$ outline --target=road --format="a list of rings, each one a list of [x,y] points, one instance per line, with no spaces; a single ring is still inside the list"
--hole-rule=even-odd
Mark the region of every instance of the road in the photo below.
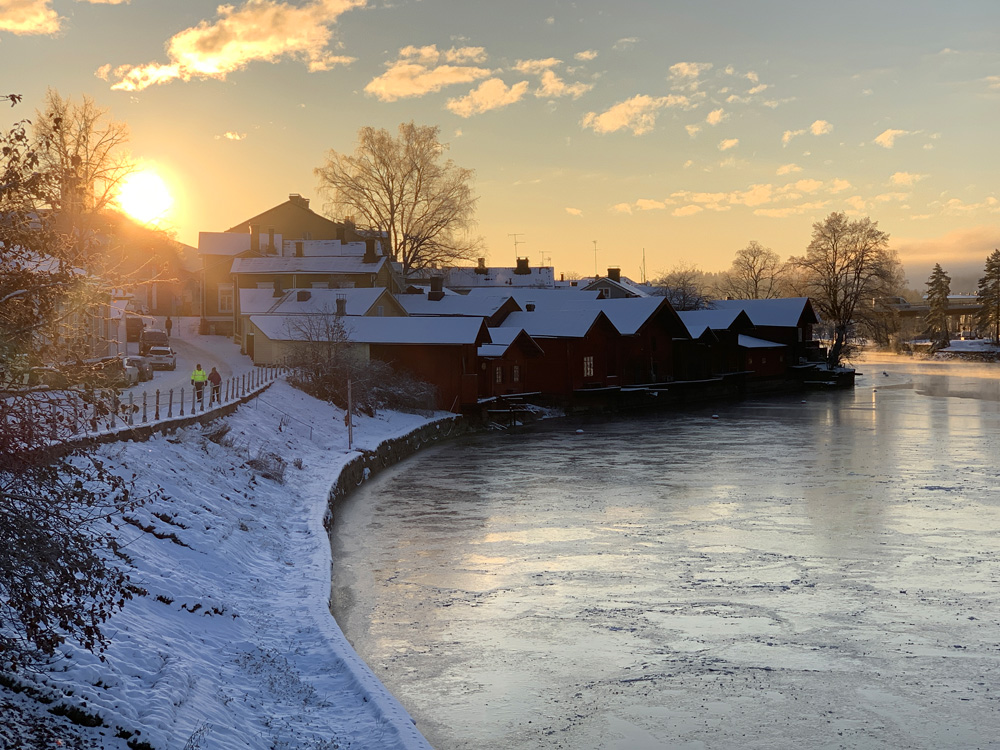
[[[173,388],[177,393],[181,387],[190,392],[190,374],[199,362],[207,372],[216,367],[224,379],[241,375],[253,367],[253,362],[249,357],[240,353],[239,346],[226,336],[198,334],[199,317],[173,318],[171,345],[177,355],[177,369],[173,371],[155,370],[153,379],[136,385],[129,389],[139,399],[143,391],[154,392],[157,388],[163,393]],[[138,342],[129,342],[126,346],[128,354],[138,354]],[[155,325],[165,330],[164,317],[157,317]]]

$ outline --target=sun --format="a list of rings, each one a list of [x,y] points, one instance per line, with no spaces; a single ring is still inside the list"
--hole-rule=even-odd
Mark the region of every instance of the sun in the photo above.
[[[165,182],[155,171],[144,169],[129,175],[123,182],[119,190],[118,203],[126,214],[144,224],[158,224],[164,221],[174,204],[174,200]]]

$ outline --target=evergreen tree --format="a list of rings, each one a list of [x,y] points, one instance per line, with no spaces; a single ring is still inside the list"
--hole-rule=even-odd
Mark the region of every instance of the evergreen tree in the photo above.
[[[926,320],[929,336],[933,341],[947,345],[950,339],[948,327],[948,297],[950,293],[950,285],[951,277],[941,268],[940,264],[936,264],[926,284],[928,289],[926,297],[930,308]]]
[[[977,316],[977,323],[982,331],[989,331],[992,339],[1000,342],[1000,250],[995,249],[986,260],[985,275],[979,280],[977,293],[981,306]]]

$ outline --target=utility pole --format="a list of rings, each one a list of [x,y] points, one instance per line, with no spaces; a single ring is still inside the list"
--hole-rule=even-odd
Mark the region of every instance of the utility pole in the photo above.
[[[647,280],[646,275],[646,266],[645,249],[643,246],[642,251],[642,264],[641,273],[642,283],[645,284]]]
[[[592,240],[594,247],[595,269],[595,280],[598,275],[598,264],[597,260],[598,246],[597,248],[598,240]]]

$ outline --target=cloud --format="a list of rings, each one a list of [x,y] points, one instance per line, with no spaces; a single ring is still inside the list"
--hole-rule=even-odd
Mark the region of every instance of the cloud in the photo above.
[[[464,97],[449,99],[445,105],[448,110],[464,118],[507,106],[520,100],[527,91],[529,84],[525,81],[517,83],[508,88],[500,78],[493,78],[483,82],[479,86]]]
[[[991,195],[983,200],[975,203],[967,203],[957,198],[953,198],[946,201],[941,205],[942,212],[949,215],[964,215],[981,212],[996,213],[1000,212],[1000,201]]]
[[[540,86],[535,92],[535,96],[541,98],[556,98],[570,96],[575,100],[592,89],[593,85],[580,82],[567,84],[551,70],[547,70],[542,73]]]
[[[776,175],[781,176],[796,172],[801,172],[803,168],[793,163],[789,163],[778,167],[776,171]]]
[[[529,60],[518,60],[514,66],[514,70],[526,74],[532,74],[537,75],[556,66],[561,64],[562,60],[555,58],[545,58],[547,59]]]
[[[866,210],[867,203],[861,196],[855,195],[848,198],[844,201],[845,204],[852,208],[855,212],[862,213]]]
[[[851,183],[847,180],[836,178],[830,181],[828,189],[830,193],[835,194],[851,188],[852,187]]]
[[[695,137],[701,130],[701,125],[692,124],[690,125],[686,125],[685,128],[690,137]]]
[[[76,0],[79,2],[87,2],[93,4],[107,4],[112,5],[125,4],[129,4],[132,0]]]
[[[760,84],[749,89],[747,93],[750,95],[754,95],[762,92],[771,87],[767,84]]]
[[[691,79],[695,79],[699,77],[701,73],[709,70],[714,66],[710,63],[679,62],[669,67],[670,78],[676,80]]]
[[[332,27],[342,13],[365,4],[366,0],[314,0],[301,6],[275,0],[246,0],[242,6],[219,5],[215,22],[204,21],[173,36],[167,43],[168,64],[152,63],[139,66],[120,66],[111,73],[117,80],[112,89],[134,91],[176,80],[188,81],[193,78],[223,80],[231,73],[244,69],[249,63],[258,61],[274,63],[286,58],[303,60],[310,71],[325,71],[336,65],[352,62],[354,58],[332,55],[327,49],[332,37]]]
[[[934,238],[900,238],[893,243],[901,259],[908,265],[920,263],[929,270],[934,263],[947,261],[947,269],[954,277],[956,270],[977,278],[982,275],[983,264],[986,258],[995,248],[1000,247],[1000,228],[995,224],[959,229]],[[956,264],[960,264],[965,267],[955,269]]]
[[[784,131],[782,138],[782,142],[783,146],[787,146],[790,141],[794,138],[807,132],[803,129],[799,130],[794,130],[796,131],[788,130]]]
[[[223,138],[234,141],[239,141],[243,140],[247,137],[246,133],[240,133],[233,131],[227,131],[221,136],[216,136],[216,139]]]
[[[579,217],[583,215],[583,211],[581,209],[570,207],[565,208],[566,213],[570,214],[570,215]]]
[[[626,37],[620,39],[613,45],[612,49],[619,51],[624,51],[632,49],[637,44],[639,40],[637,37]]]
[[[789,216],[798,215],[825,209],[829,205],[829,201],[822,201],[818,202],[806,203],[788,207],[775,209],[757,209],[753,211],[754,215],[773,218],[784,218]]]
[[[890,193],[884,193],[875,196],[873,200],[878,203],[883,203],[895,201],[900,202],[907,200],[910,194],[902,192],[892,192]]]
[[[874,143],[884,148],[889,149],[894,148],[895,139],[901,136],[910,134],[910,131],[894,129],[887,129],[874,139]]]
[[[668,202],[649,199],[638,199],[635,203],[635,208],[642,211],[657,210],[665,209],[669,204]]]
[[[592,61],[598,57],[598,52],[595,50],[586,50],[577,53],[573,56],[576,60],[585,62],[586,61]]]
[[[810,130],[813,135],[822,135],[830,133],[833,130],[833,126],[828,121],[822,120],[815,120],[810,127]]]
[[[721,141],[718,145],[718,149],[721,151],[725,151],[731,149],[735,147],[739,144],[739,139],[734,138],[732,139],[725,139]]]
[[[893,185],[913,186],[917,182],[927,177],[927,175],[904,172],[895,172],[890,179]]]
[[[61,20],[56,11],[50,7],[51,0],[7,0],[0,3],[0,31],[5,31],[17,35],[37,35],[54,34],[59,31]]]
[[[672,213],[673,216],[682,217],[694,215],[703,211],[704,209],[700,206],[692,204],[675,209]]]
[[[634,135],[642,135],[653,128],[659,110],[668,107],[687,107],[691,103],[687,97],[674,95],[656,98],[645,95],[639,95],[617,104],[601,114],[590,112],[584,116],[581,123],[583,127],[591,128],[598,133],[607,133],[625,129],[631,130]]]
[[[983,80],[987,85],[990,90],[1000,90],[1000,75],[993,75],[985,77]]]
[[[709,124],[714,126],[725,120],[728,116],[721,107],[710,112],[707,116],[705,121]]]
[[[612,211],[632,215],[632,208],[630,204],[626,203],[619,203],[612,206]]]
[[[399,57],[395,62],[387,64],[386,72],[369,82],[364,91],[384,102],[389,102],[404,98],[417,97],[440,90],[447,86],[471,82],[489,77],[493,74],[488,68],[464,65],[452,65],[451,62],[473,62],[478,63],[483,61],[482,48],[464,48],[440,53],[433,44],[422,48],[406,47],[400,50]]]

